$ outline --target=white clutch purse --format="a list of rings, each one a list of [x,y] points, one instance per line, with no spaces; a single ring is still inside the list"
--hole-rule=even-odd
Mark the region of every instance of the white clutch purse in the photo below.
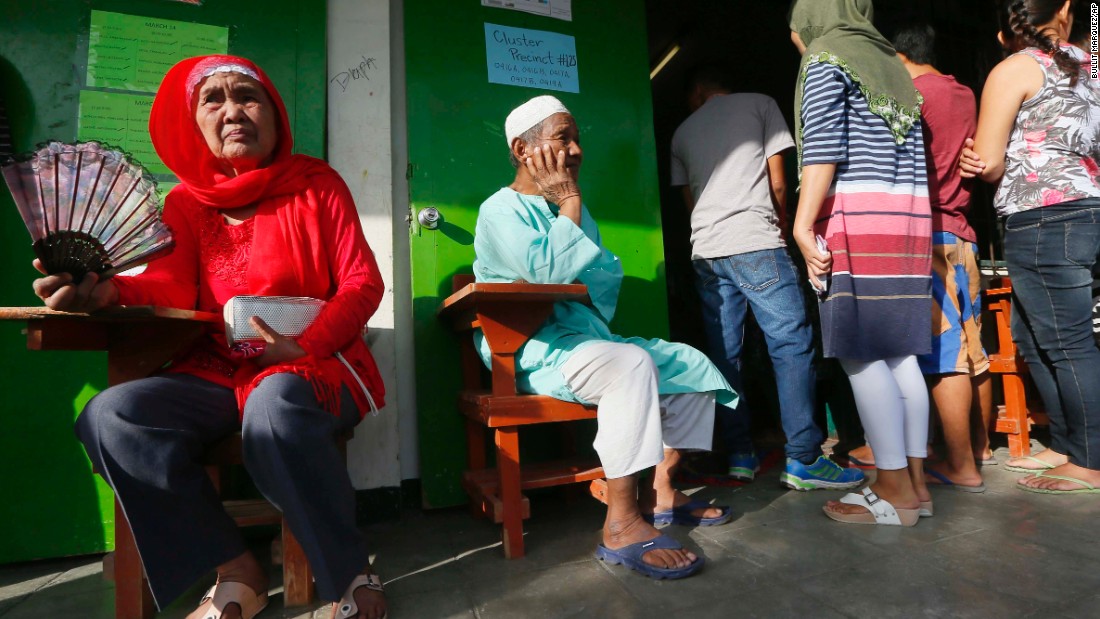
[[[325,301],[309,297],[261,296],[238,295],[228,300],[223,308],[223,317],[227,342],[234,353],[243,358],[257,357],[263,353],[266,342],[251,324],[250,319],[254,316],[258,317],[279,334],[288,337],[298,337],[305,331],[322,310]],[[379,410],[368,389],[350,364],[341,353],[336,352],[334,356],[346,367],[362,390],[374,415],[378,414]]]
[[[292,337],[300,336],[318,315],[324,305],[324,301],[310,297],[262,296],[242,296],[234,296],[224,305],[223,316],[227,341],[232,349],[239,343],[262,343],[264,338],[250,324],[250,318],[256,316],[281,335]]]

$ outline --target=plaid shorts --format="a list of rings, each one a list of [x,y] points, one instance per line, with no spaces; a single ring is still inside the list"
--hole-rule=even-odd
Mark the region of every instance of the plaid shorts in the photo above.
[[[981,300],[977,245],[964,240],[949,232],[934,232],[933,236],[932,259],[932,353],[917,357],[923,374],[938,374],[961,373],[975,376],[989,370],[989,361],[981,343]]]

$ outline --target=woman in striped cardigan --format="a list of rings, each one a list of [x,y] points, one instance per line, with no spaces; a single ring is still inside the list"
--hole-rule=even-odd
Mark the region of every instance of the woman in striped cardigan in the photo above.
[[[806,260],[810,282],[819,293],[824,356],[837,358],[850,378],[860,417],[875,456],[878,475],[874,485],[825,505],[825,514],[840,522],[913,526],[921,515],[932,515],[931,499],[922,477],[928,430],[928,392],[915,356],[931,351],[931,218],[919,111],[920,97],[891,46],[872,25],[872,0],[796,0],[791,11],[792,40],[803,55],[795,103],[802,186],[792,234]]]

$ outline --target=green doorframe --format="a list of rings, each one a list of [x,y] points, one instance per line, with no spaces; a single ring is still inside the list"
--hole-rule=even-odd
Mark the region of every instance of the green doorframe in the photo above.
[[[668,336],[663,250],[643,0],[574,3],[572,22],[447,0],[422,0],[405,5],[405,31],[409,158],[408,174],[413,223],[410,237],[421,479],[424,505],[432,508],[465,502],[458,480],[465,463],[464,429],[454,401],[460,385],[457,346],[435,319],[435,309],[450,291],[452,274],[471,271],[474,227],[480,202],[513,179],[502,127],[507,113],[524,100],[547,91],[488,83],[484,23],[560,33],[575,37],[581,93],[554,92],[578,118],[585,155],[581,184],[585,202],[600,225],[605,244],[622,258],[626,276],[614,329],[623,334],[657,337]],[[419,229],[414,215],[429,205],[438,208],[445,221],[438,230]]]

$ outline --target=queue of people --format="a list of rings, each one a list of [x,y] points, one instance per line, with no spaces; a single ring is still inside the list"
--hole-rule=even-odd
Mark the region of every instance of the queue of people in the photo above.
[[[1100,86],[1087,75],[1083,53],[1067,44],[1074,0],[1013,0],[1005,4],[1002,42],[1013,53],[990,74],[977,123],[970,91],[935,69],[930,31],[922,27],[902,31],[892,45],[872,25],[871,0],[795,0],[790,15],[791,40],[800,52],[793,137],[769,97],[736,94],[713,72],[697,71],[687,89],[693,113],[673,138],[673,184],[684,187],[710,356],[685,344],[617,335],[610,331],[623,275],[620,259],[605,246],[579,185],[583,156],[578,121],[556,97],[538,96],[514,109],[503,126],[514,178],[482,204],[476,228],[474,273],[479,282],[586,283],[589,302],[562,302],[516,357],[522,390],[597,406],[595,448],[608,479],[608,508],[596,557],[662,580],[696,573],[704,563],[657,525],[720,526],[732,520],[732,507],[693,501],[671,483],[685,452],[711,450],[716,418],[731,477],[751,482],[760,465],[749,434],[739,364],[748,309],[762,326],[775,369],[787,457],[782,483],[795,490],[852,489],[864,482],[861,471],[841,467],[822,454],[823,431],[813,422],[814,358],[812,314],[803,303],[804,281],[788,254],[783,153],[797,148],[801,189],[790,235],[801,254],[817,304],[823,356],[837,360],[849,378],[877,473],[871,485],[824,505],[824,514],[838,522],[910,526],[934,513],[929,484],[980,492],[984,487],[976,461],[988,460],[989,373],[978,337],[980,304],[974,231],[966,222],[970,177],[997,184],[996,208],[1006,219],[1005,250],[1014,289],[1013,330],[1051,419],[1052,444],[1043,452],[1005,464],[1027,474],[1020,489],[1043,493],[1100,492],[1100,354],[1091,332],[1093,270],[1100,252]],[[176,250],[135,276],[73,279],[60,273],[34,280],[34,292],[53,310],[93,311],[115,304],[151,304],[216,312],[236,294],[310,296],[327,302],[303,336],[290,339],[253,318],[267,345],[256,358],[233,355],[221,335],[212,335],[156,376],[109,388],[91,400],[77,421],[77,435],[125,509],[157,604],[167,605],[211,569],[218,580],[189,617],[254,617],[266,604],[267,578],[224,510],[198,459],[205,447],[240,429],[246,466],[260,491],[285,513],[312,566],[321,598],[333,601],[332,617],[378,619],[386,614],[384,591],[354,518],[354,491],[334,440],[383,399],[384,388],[361,331],[378,306],[384,287],[345,182],[323,161],[292,153],[290,125],[280,95],[261,69],[243,57],[208,56],[183,60],[169,71],[153,103],[149,129],[158,154],[182,182],[167,197],[163,216],[175,233]],[[938,413],[948,451],[941,463],[927,464],[930,402]],[[481,337],[475,342],[487,363],[491,352]]]

